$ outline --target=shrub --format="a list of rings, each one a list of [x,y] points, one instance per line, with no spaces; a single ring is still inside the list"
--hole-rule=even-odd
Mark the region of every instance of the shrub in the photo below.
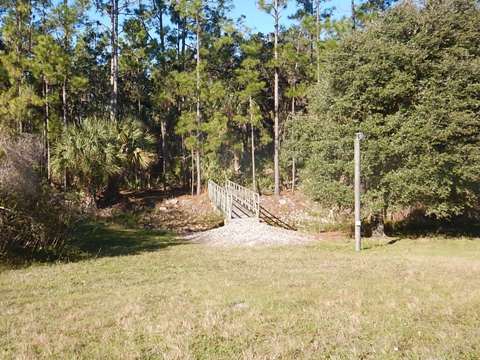
[[[480,34],[479,30],[480,12],[477,2],[466,0],[436,0],[419,7],[408,1],[395,7],[362,31],[358,31],[340,42],[330,55],[330,60],[322,82],[312,89],[309,114],[294,121],[287,133],[292,137],[285,144],[305,162],[300,172],[303,186],[312,197],[326,206],[350,209],[353,203],[353,141],[355,132],[362,131],[367,135],[362,145],[363,214],[383,214],[413,207],[422,207],[427,215],[442,219],[452,219],[477,210],[480,202],[480,140],[479,136],[480,102],[479,94],[480,84]]]
[[[42,184],[40,173],[42,156],[42,147],[40,142],[36,137],[29,135],[24,135],[14,139],[0,135],[0,147],[2,155],[0,162],[0,257],[11,257],[18,254],[24,257],[30,257],[41,252],[56,253],[61,249],[67,236],[73,218],[72,213],[66,206],[63,198]]]
[[[26,198],[17,194],[8,194],[3,191],[0,195],[0,255],[9,257],[14,256],[31,257],[40,252],[56,254],[62,249],[70,228],[73,219],[72,212],[66,209],[65,205],[61,198],[53,196],[48,190],[42,190],[37,196]]]
[[[117,186],[120,181],[125,181],[132,177],[138,176],[138,171],[149,167],[153,162],[155,155],[151,150],[155,140],[138,122],[125,120],[120,123],[116,123],[111,121],[92,118],[86,120],[79,126],[70,126],[64,133],[61,140],[56,146],[53,153],[53,167],[56,173],[62,173],[66,168],[75,180],[75,185],[80,189],[86,190],[96,204],[109,186]]]

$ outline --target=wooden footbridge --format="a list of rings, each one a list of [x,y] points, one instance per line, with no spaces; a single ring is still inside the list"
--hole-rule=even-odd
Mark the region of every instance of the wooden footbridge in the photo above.
[[[232,219],[245,218],[255,218],[270,225],[279,227],[290,230],[296,230],[294,227],[286,223],[261,206],[260,201],[260,194],[231,181],[227,180],[225,186],[221,186],[211,180],[208,183],[208,196],[214,205],[224,216],[227,222]]]

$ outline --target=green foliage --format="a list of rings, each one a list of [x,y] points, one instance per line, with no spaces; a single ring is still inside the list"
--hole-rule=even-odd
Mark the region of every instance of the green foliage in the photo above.
[[[259,0],[258,3],[258,7],[262,10],[270,14],[271,13],[279,11],[286,8],[288,3],[288,0],[278,0],[276,1],[277,5],[277,8],[275,8],[275,1],[269,0]]]
[[[236,69],[236,80],[239,89],[237,95],[238,96],[239,108],[237,114],[236,121],[241,124],[249,124],[255,128],[261,126],[262,116],[259,105],[261,100],[262,91],[266,88],[266,83],[262,77],[262,65],[261,60],[262,44],[257,38],[253,37],[249,41],[245,41],[241,46],[242,54],[243,58],[238,69]]]
[[[392,7],[398,0],[367,0],[359,5],[356,9],[356,18],[360,21],[361,25],[365,25],[367,23],[376,19],[384,13],[388,9]]]
[[[155,155],[151,151],[154,140],[137,121],[124,121],[119,124],[108,121],[91,118],[84,121],[81,126],[71,126],[67,128],[54,150],[53,159],[53,169],[60,174],[66,169],[74,176],[80,187],[88,191],[95,201],[99,200],[96,195],[107,186],[109,180],[114,176],[120,176],[127,177],[137,170],[147,169],[153,162]]]
[[[2,22],[1,36],[5,49],[0,51],[0,68],[2,68],[2,83],[4,84],[0,93],[0,129],[21,132],[26,124],[34,121],[35,115],[35,107],[41,104],[40,98],[35,91],[35,87],[29,81],[29,69],[30,65],[29,52],[29,46],[31,43],[31,35],[33,31],[33,26],[31,20],[33,5],[31,1],[6,1],[0,4],[5,11],[5,15]]]
[[[292,124],[292,148],[304,157],[303,181],[305,186],[314,197],[329,206],[350,207],[352,202],[353,158],[353,138],[356,131],[362,131],[368,136],[363,145],[363,180],[366,206],[373,212],[382,212],[388,209],[421,206],[430,214],[442,218],[477,210],[480,198],[479,177],[480,144],[478,137],[480,100],[478,96],[480,86],[479,67],[480,30],[473,25],[480,23],[480,11],[472,0],[440,0],[429,3],[424,9],[406,3],[389,11],[383,18],[345,39],[332,54],[326,80],[313,89],[309,115],[300,118]]]
[[[37,76],[44,76],[47,81],[52,85],[60,83],[63,77],[62,74],[67,66],[66,61],[67,55],[61,46],[55,40],[52,36],[42,34],[37,37],[37,42],[33,50],[36,61],[32,65],[32,69]]]
[[[135,2],[120,0],[25,1],[2,0],[0,6],[0,126],[11,134],[25,133],[42,134],[44,175],[51,182],[68,186],[69,179],[92,192],[101,191],[107,179],[126,176],[125,186],[137,187],[158,184],[186,187],[192,174],[190,154],[199,162],[199,177],[202,182],[214,173],[246,179],[251,170],[253,182],[255,157],[259,166],[258,173],[263,171],[260,165],[270,161],[274,118],[272,114],[274,106],[272,68],[278,69],[280,91],[279,118],[280,132],[290,132],[291,112],[304,113],[307,105],[307,90],[327,66],[329,53],[352,28],[348,19],[332,20],[332,10],[324,7],[322,1],[296,1],[298,12],[291,18],[296,22],[284,27],[286,0],[258,2],[258,11],[267,12],[277,20],[279,58],[274,62],[274,42],[271,36],[253,32],[244,26],[241,19],[235,23],[230,17],[231,0],[192,0]],[[98,165],[70,166],[56,154],[56,176],[51,177],[49,149],[76,146],[74,141],[66,145],[63,133],[68,133],[90,118],[105,118],[107,112],[121,124],[135,117],[155,137],[157,161],[144,171],[138,163],[143,160],[134,154],[131,160],[137,164],[124,174],[108,152],[98,157]],[[368,12],[373,18],[390,6],[390,1],[382,2],[368,2]],[[286,163],[300,156],[301,149],[289,150],[291,141],[287,139],[281,155]],[[80,171],[60,175],[59,171],[72,168]],[[95,15],[89,9],[94,5],[101,14]],[[317,21],[316,8],[321,10]],[[94,179],[92,185],[85,179]],[[101,163],[109,164],[105,170]],[[71,153],[81,153],[78,148]]]

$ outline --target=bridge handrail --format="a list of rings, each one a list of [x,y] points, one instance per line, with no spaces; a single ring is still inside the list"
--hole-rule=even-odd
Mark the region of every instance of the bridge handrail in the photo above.
[[[225,189],[231,194],[239,201],[251,211],[252,211],[258,219],[260,212],[260,196],[258,193],[231,181],[227,180],[225,184]]]
[[[227,221],[229,221],[235,213],[239,211],[248,216],[253,216],[264,221],[269,224],[285,228],[286,229],[295,230],[295,228],[286,223],[261,206],[260,201],[260,196],[258,193],[240,185],[228,180],[226,181],[225,186],[221,186],[209,179],[208,184],[208,196],[214,205],[224,216]]]
[[[209,179],[208,184],[208,195],[210,199],[216,208],[226,216],[228,216],[230,212],[229,205],[229,197],[226,189],[213,181]]]

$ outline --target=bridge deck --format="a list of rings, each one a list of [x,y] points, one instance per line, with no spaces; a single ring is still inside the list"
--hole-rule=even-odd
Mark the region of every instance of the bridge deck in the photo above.
[[[211,180],[208,183],[208,194],[210,199],[214,205],[224,216],[227,221],[237,218],[256,218],[270,225],[279,227],[290,230],[296,230],[295,228],[280,219],[260,205],[260,194],[255,192],[236,183],[227,180],[225,186],[221,186]]]

